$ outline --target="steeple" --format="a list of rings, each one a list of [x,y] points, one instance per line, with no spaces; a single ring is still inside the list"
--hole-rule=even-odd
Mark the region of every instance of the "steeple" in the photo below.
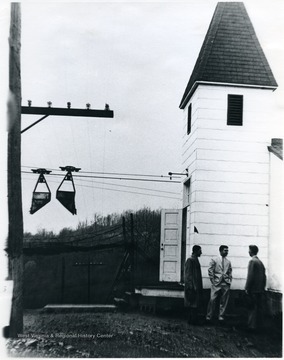
[[[253,26],[242,2],[219,2],[216,8],[208,30],[193,71],[180,104],[180,108],[183,110],[199,83],[210,83],[242,86],[270,88],[275,89],[277,85],[269,65],[255,33]]]

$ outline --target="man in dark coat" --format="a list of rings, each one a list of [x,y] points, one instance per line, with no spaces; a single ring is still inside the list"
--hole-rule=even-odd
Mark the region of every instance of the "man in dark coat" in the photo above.
[[[202,248],[198,245],[194,245],[192,249],[192,255],[186,260],[184,273],[185,289],[184,293],[185,307],[188,308],[188,323],[196,325],[198,322],[198,311],[200,307],[202,296],[203,286],[202,282],[202,278],[200,264],[198,258],[202,253]]]
[[[248,296],[250,301],[250,305],[248,311],[248,328],[253,331],[257,330],[262,324],[262,309],[263,295],[265,290],[266,280],[265,268],[263,264],[257,256],[258,251],[258,247],[255,245],[249,245],[249,255],[251,256],[251,260],[249,261],[247,278],[245,287],[245,291]]]

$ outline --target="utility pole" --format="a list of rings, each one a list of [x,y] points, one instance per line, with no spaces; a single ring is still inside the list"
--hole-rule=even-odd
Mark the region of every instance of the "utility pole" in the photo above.
[[[126,230],[125,218],[123,215],[122,220],[123,236],[123,238],[125,246],[125,250],[127,250],[127,245]]]
[[[21,72],[20,59],[21,37],[21,16],[20,3],[11,3],[11,16],[9,44],[9,88],[10,92],[8,106],[8,216],[9,220],[8,235],[8,248],[10,273],[9,274],[13,281],[13,292],[11,314],[9,332],[9,337],[16,337],[23,332],[23,231],[22,201],[21,180]]]
[[[134,232],[134,226],[133,213],[130,214],[131,226],[131,237],[130,250],[130,254],[131,272],[131,282],[132,290],[134,290],[135,278],[135,260],[134,256],[135,252]]]

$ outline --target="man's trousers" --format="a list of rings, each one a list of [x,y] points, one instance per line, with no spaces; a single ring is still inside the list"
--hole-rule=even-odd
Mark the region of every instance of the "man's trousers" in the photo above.
[[[263,308],[262,304],[263,300],[263,293],[254,293],[250,295],[250,296],[252,300],[252,305],[248,310],[248,328],[253,330],[258,329],[262,326],[263,322]]]
[[[208,304],[207,313],[207,320],[211,320],[213,318],[216,304],[216,301],[219,294],[221,295],[220,300],[219,318],[223,318],[223,317],[225,313],[229,298],[229,294],[230,286],[231,285],[223,283],[216,286],[212,284],[211,287],[210,299]]]

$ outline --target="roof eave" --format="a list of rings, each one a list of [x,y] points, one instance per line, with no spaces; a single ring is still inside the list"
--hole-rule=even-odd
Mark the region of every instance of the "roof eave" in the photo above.
[[[272,153],[280,159],[283,160],[283,156],[282,149],[278,149],[272,146],[268,146],[267,149],[268,147],[268,151]]]
[[[240,87],[249,88],[266,89],[271,90],[273,91],[277,89],[278,85],[273,86],[261,85],[246,84],[228,83],[204,81],[195,81],[184,100],[180,103],[179,107],[180,109],[184,109],[194,93],[198,85],[199,85],[221,86]]]

